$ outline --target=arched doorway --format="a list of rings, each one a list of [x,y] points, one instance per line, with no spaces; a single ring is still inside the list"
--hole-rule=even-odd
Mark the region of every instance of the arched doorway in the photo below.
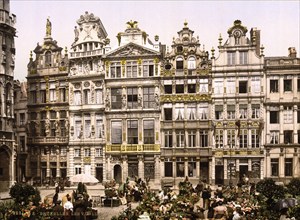
[[[122,181],[122,170],[121,166],[117,164],[117,165],[114,166],[114,178],[117,183],[121,183]]]
[[[8,148],[4,145],[0,147],[0,191],[4,191],[8,189],[9,189],[10,185],[11,175],[11,156],[6,148]]]

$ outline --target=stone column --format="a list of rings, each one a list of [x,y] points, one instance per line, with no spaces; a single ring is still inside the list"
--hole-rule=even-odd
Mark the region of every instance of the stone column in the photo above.
[[[284,156],[284,149],[282,148],[280,148],[279,164],[279,178],[283,178],[285,177],[284,170],[285,165]]]
[[[196,167],[196,179],[197,177],[200,181],[200,165],[201,167],[200,162],[200,158],[197,158]]]
[[[155,179],[154,180],[155,183],[160,183],[160,180],[162,176],[161,177],[160,166],[160,157],[159,155],[155,155],[154,158],[154,173],[155,171],[154,175]]]
[[[95,156],[95,146],[94,145],[90,148],[91,154],[90,156],[91,160],[90,162],[91,166],[91,174],[92,176],[96,176],[96,171]]]
[[[284,143],[284,132],[283,134],[284,129],[283,124],[284,126],[284,108],[281,104],[280,106],[279,117],[280,122],[279,120],[279,124],[280,128],[279,131],[280,129],[279,134],[279,143]]]
[[[106,170],[107,170],[106,175],[107,180],[108,180],[112,179],[112,175],[111,160],[111,156],[107,156],[106,158],[106,162],[108,163],[103,163],[103,169]],[[104,178],[105,180],[105,175]]]
[[[293,143],[296,144],[297,144],[298,140],[297,139],[298,134],[297,131],[298,133],[297,128],[297,115],[298,107],[299,106],[295,105],[293,107],[293,120],[294,118],[293,123],[294,121],[293,126]],[[295,86],[294,88],[296,88]]]
[[[56,150],[56,177],[59,178],[60,176],[60,150],[59,146],[55,146]]]
[[[262,170],[265,166],[265,170],[266,174],[265,172],[265,177],[270,178],[271,174],[271,165],[270,150],[268,149],[266,149],[266,159],[265,163],[262,163],[261,166],[262,166],[261,168]]]
[[[142,179],[143,181],[144,177],[144,159],[143,155],[138,155],[138,177]]]
[[[210,161],[209,159],[209,179],[207,183],[210,184],[215,184],[215,157],[212,157]]]
[[[49,147],[46,147],[47,159],[47,163],[46,161],[47,166],[46,171],[46,177],[49,178],[50,178],[50,151]]]
[[[122,182],[125,182],[128,176],[128,165],[127,156],[122,156],[122,170],[123,168]]]
[[[224,180],[228,180],[229,178],[228,179],[228,174],[229,170],[227,170],[231,168],[228,166],[228,159],[226,158],[224,158]]]
[[[71,146],[69,148],[69,156],[68,160],[69,158],[68,163],[69,161],[68,172],[69,172],[68,177],[74,176],[74,148],[75,147]]]
[[[189,176],[188,169],[188,165],[187,158],[185,158],[184,161],[184,177]]]
[[[299,167],[299,163],[298,165],[299,161],[299,158],[298,153],[299,149],[298,151],[297,147],[294,148],[293,161],[293,168],[294,170],[293,177],[298,178],[300,177],[300,173],[298,172],[300,172]]]
[[[263,157],[260,161],[260,179],[263,179],[265,177],[264,170],[264,159]],[[269,157],[268,157],[269,159],[271,158]],[[266,167],[267,169],[267,166]]]

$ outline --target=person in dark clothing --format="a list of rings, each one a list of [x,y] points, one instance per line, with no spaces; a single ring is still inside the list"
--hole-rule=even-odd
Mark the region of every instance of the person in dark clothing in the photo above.
[[[207,188],[204,188],[204,189],[202,193],[203,203],[204,209],[208,209],[210,205],[210,201],[209,200],[211,196],[211,194]]]
[[[62,201],[58,200],[57,201],[55,204],[55,205],[52,210],[53,210],[53,220],[62,220],[63,218],[64,213],[64,209],[61,205],[60,206],[61,202]]]
[[[74,204],[74,210],[75,220],[85,220],[85,212],[87,208],[87,202],[84,200],[82,195],[80,194],[79,194],[77,199]]]
[[[55,193],[54,197],[53,195],[53,205],[55,206],[58,200],[58,193]]]

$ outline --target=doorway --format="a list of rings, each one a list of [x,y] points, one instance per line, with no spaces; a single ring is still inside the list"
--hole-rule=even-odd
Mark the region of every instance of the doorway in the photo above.
[[[223,185],[224,183],[224,166],[222,165],[216,165],[215,168],[215,183],[216,185],[220,184]]]
[[[122,170],[121,166],[117,164],[117,165],[114,166],[114,178],[117,183],[121,183],[122,181]]]

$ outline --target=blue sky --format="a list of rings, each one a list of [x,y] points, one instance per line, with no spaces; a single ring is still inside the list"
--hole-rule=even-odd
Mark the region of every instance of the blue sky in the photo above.
[[[57,41],[59,46],[68,48],[69,49],[74,39],[74,26],[77,26],[76,20],[87,11],[100,18],[111,40],[111,46],[115,47],[117,43],[116,35],[126,29],[126,22],[130,20],[135,20],[139,22],[139,28],[148,33],[150,38],[153,39],[155,35],[159,35],[161,43],[170,47],[173,37],[177,37],[177,32],[182,29],[184,21],[186,20],[190,29],[194,30],[194,35],[199,37],[201,45],[205,45],[205,50],[209,50],[213,47],[217,49],[219,34],[223,35],[223,44],[228,37],[227,31],[233,24],[234,20],[238,19],[242,21],[242,24],[248,28],[248,36],[251,28],[254,27],[261,31],[261,43],[265,46],[265,56],[288,56],[288,47],[295,46],[299,57],[300,51],[300,10],[300,1],[95,1],[72,1],[68,0],[50,1],[43,0],[41,1],[11,0],[11,12],[17,16],[17,38],[15,39],[16,49],[16,57],[15,78],[24,81],[27,74],[27,67],[30,51],[34,49],[39,41],[41,45],[45,36],[45,31],[46,21],[49,16],[52,23],[52,37]]]

